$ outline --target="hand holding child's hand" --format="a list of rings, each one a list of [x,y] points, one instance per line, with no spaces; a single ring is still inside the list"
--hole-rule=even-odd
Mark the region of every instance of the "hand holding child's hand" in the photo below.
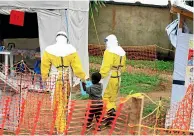
[[[86,83],[84,82],[82,82],[83,90],[86,91]]]

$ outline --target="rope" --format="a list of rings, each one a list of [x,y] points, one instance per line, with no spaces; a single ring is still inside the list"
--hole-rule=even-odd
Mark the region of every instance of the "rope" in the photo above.
[[[156,118],[154,128],[154,134],[156,134],[156,129],[158,122],[158,120],[161,114],[161,111],[160,110],[162,106],[162,101],[160,100],[158,104],[158,105],[156,113]]]
[[[143,93],[136,93],[134,94],[130,94],[123,100],[121,100],[121,103],[123,103],[127,102],[130,98],[134,97],[137,98],[141,98],[145,97],[149,99],[153,104],[157,105],[157,107],[149,114],[142,118],[142,120],[143,120],[151,115],[155,112],[156,112],[156,122],[155,126],[156,128],[157,121],[161,114],[161,108],[163,107],[162,104],[162,100],[159,101],[158,104],[152,100],[149,96]]]
[[[155,44],[155,46],[164,50],[171,51],[172,52],[176,52],[173,50],[164,48],[159,46]]]
[[[134,94],[130,94],[123,100],[121,100],[121,103],[125,103],[127,101],[131,98],[134,97],[138,98],[142,98],[144,96],[150,100],[153,104],[158,105],[157,103],[152,100],[149,96],[143,93],[136,93]]]
[[[158,107],[156,108],[155,108],[153,112],[152,112],[146,116],[141,119],[143,120],[151,115],[156,111],[157,111]]]
[[[159,130],[163,130],[167,131],[172,130],[170,131],[175,131],[188,132],[193,132],[194,134],[194,131],[190,130],[191,131],[187,130],[175,129],[161,128],[156,127],[155,129]],[[152,130],[155,128],[147,126],[138,124],[136,125],[132,125],[128,124],[129,127],[142,127],[147,128]]]
[[[94,18],[93,11],[91,4],[91,1],[90,3],[91,11],[92,17],[91,15],[93,22],[94,26],[96,35],[98,42],[98,43],[100,47],[101,54],[103,57],[103,52],[100,45],[101,45],[100,42],[97,30]]]

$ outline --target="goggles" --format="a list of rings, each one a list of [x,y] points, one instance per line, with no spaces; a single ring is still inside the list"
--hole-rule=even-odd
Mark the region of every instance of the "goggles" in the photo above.
[[[108,40],[109,39],[104,39],[104,43],[106,43]]]

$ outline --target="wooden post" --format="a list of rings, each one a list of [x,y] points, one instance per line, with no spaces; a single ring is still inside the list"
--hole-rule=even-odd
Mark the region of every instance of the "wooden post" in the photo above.
[[[126,102],[126,103],[128,106],[128,125],[132,125],[131,126],[135,125],[134,129],[133,127],[133,132],[135,132],[134,134],[142,135],[141,134],[141,128],[142,118],[144,103],[144,98],[143,96],[141,97],[133,97]]]
[[[181,13],[180,16],[179,28],[183,28],[184,21],[184,17]]]

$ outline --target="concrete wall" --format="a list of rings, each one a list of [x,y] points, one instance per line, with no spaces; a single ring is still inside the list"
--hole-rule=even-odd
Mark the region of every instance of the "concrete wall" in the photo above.
[[[164,47],[162,48],[172,49],[172,45],[171,45],[166,32],[165,28],[173,19],[174,18],[170,15],[169,8],[163,8],[145,7],[141,6],[119,5],[115,5],[107,4],[106,7],[101,8],[98,16],[95,12],[95,20],[98,33],[101,44],[103,44],[103,41],[106,36],[112,33],[114,33],[118,38],[120,44],[125,46],[134,45],[151,45],[156,44],[159,46]],[[89,43],[94,44],[98,44],[95,31],[93,23],[93,22],[90,18],[89,29]],[[165,54],[165,57],[169,57],[169,55],[173,58],[174,54],[170,55],[171,54],[167,51],[158,49],[159,52],[161,57],[161,54]]]

